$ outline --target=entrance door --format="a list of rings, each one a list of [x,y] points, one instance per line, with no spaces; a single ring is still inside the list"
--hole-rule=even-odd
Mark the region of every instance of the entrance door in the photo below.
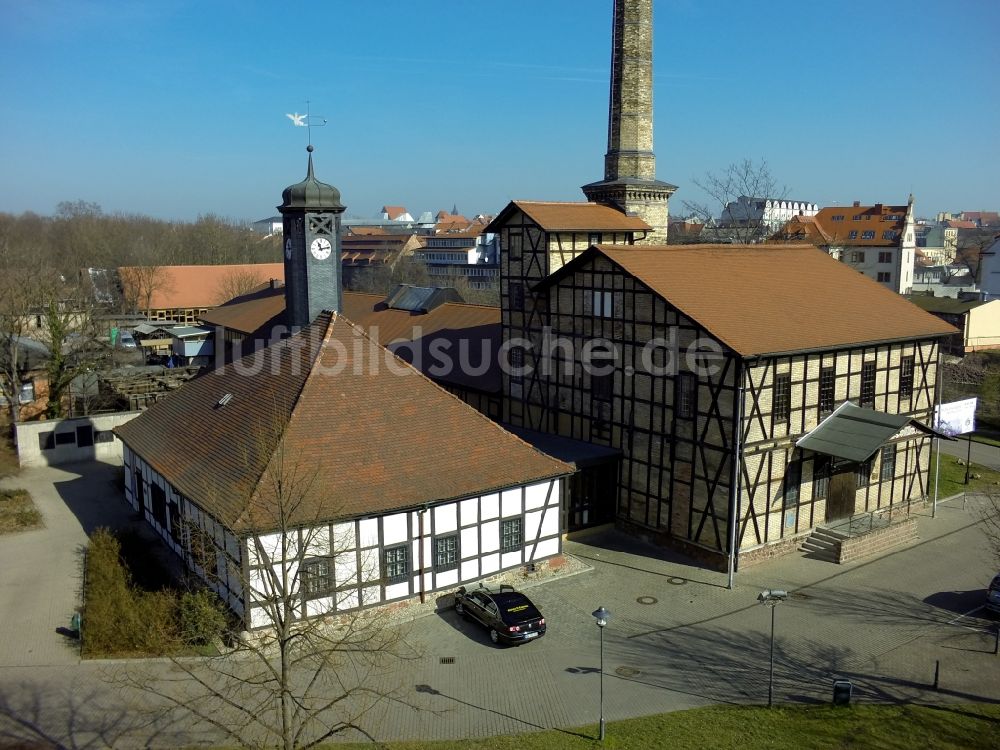
[[[617,484],[618,462],[614,461],[599,465],[583,468],[570,477],[568,484],[568,500],[565,527],[568,532],[609,522],[614,518],[617,502]]]
[[[840,469],[833,474],[830,480],[825,519],[827,523],[854,515],[857,484],[856,469],[852,465],[845,469]]]

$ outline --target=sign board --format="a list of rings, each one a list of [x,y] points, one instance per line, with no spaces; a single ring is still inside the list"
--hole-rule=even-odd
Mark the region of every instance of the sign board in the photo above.
[[[972,398],[959,401],[939,404],[935,408],[935,416],[934,425],[937,430],[945,435],[952,436],[973,432],[975,428],[975,414],[978,398]]]

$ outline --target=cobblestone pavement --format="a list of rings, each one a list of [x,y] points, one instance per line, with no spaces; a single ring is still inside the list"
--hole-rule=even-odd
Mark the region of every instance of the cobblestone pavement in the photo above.
[[[422,657],[402,664],[387,681],[409,705],[386,702],[368,716],[368,729],[379,740],[458,738],[597,725],[601,634],[590,612],[603,605],[613,613],[604,635],[605,716],[612,720],[715,703],[766,703],[770,613],[755,600],[763,588],[785,588],[792,594],[775,612],[775,701],[796,703],[829,702],[834,678],[852,680],[855,700],[945,702],[969,700],[1000,702],[1000,655],[994,655],[996,622],[983,613],[984,588],[995,571],[977,516],[977,499],[943,501],[935,518],[920,510],[918,541],[875,558],[841,566],[790,554],[737,573],[734,590],[726,589],[726,577],[606,528],[565,544],[565,552],[579,562],[573,576],[523,584],[545,615],[550,629],[543,639],[518,648],[494,648],[485,631],[447,611],[421,616],[406,626]],[[17,733],[80,746],[166,746],[213,741],[213,734],[196,732],[183,718],[160,713],[152,720],[138,708],[151,705],[149,696],[111,687],[108,675],[117,668],[144,669],[161,676],[170,672],[169,662],[149,662],[139,665],[80,663],[61,650],[5,659],[0,674],[0,716],[18,722]],[[19,627],[50,631],[61,622],[63,604],[29,618],[0,613],[3,632]]]

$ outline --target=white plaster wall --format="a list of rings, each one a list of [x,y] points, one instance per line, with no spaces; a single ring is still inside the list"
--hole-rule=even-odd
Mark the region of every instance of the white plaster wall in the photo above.
[[[109,432],[116,426],[126,423],[142,412],[132,411],[62,420],[45,420],[19,423],[15,426],[19,465],[23,467],[60,465],[83,461],[95,460],[110,463],[121,463],[123,459],[123,444],[116,436],[109,442],[95,442],[93,446],[79,447],[76,443],[76,432],[78,427],[90,425],[94,432]],[[73,434],[73,443],[56,444],[52,449],[42,449],[39,436],[50,432],[55,435]]]

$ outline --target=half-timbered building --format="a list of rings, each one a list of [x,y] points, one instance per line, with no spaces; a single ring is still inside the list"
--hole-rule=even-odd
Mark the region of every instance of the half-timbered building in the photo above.
[[[524,301],[504,295],[504,336],[514,364],[504,375],[505,412],[512,425],[614,448],[622,453],[617,491],[602,498],[621,526],[675,544],[721,565],[729,556],[749,559],[769,545],[796,540],[817,525],[858,514],[903,508],[926,497],[931,432],[928,428],[935,400],[939,340],[953,329],[811,246],[699,246],[653,247],[597,244],[524,289]],[[551,241],[522,245],[519,263],[543,273],[550,268]],[[831,441],[815,437],[818,428],[828,437],[846,426],[859,432],[844,439],[867,447],[864,455],[831,449]],[[859,434],[874,423],[877,439]],[[849,401],[858,410],[847,415],[840,407]]]
[[[419,597],[550,558],[561,551],[560,497],[569,466],[538,451],[435,384],[336,313],[325,312],[301,332],[188,383],[116,431],[123,442],[127,500],[193,572],[210,585],[249,628],[267,626],[268,570],[284,565],[294,579],[298,616],[325,615]]]

